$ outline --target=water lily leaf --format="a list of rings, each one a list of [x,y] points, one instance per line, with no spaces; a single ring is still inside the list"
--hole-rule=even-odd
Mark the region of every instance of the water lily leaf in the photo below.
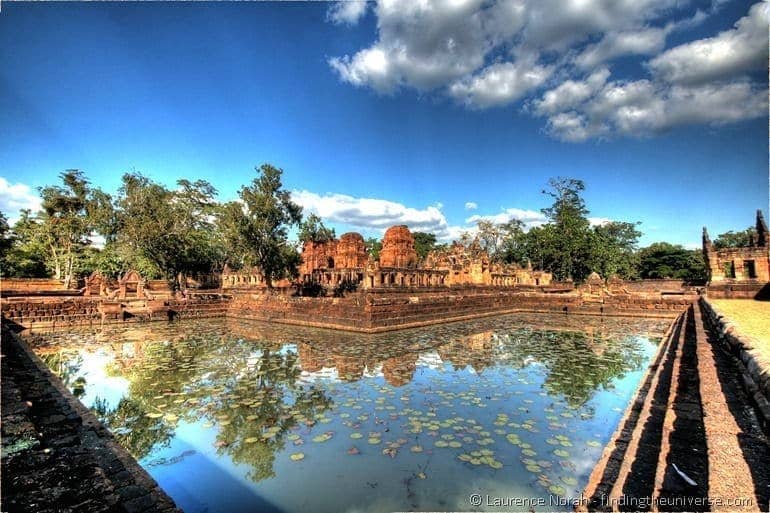
[[[573,486],[577,485],[577,479],[571,476],[563,476],[559,479],[562,479],[560,480],[566,484],[566,485]]]
[[[423,452],[423,447],[419,445],[416,445],[409,448],[412,453],[419,453]]]
[[[353,439],[359,439],[363,437],[364,436],[360,433],[358,432],[354,432],[350,434],[350,438]]]
[[[290,459],[293,461],[299,461],[305,458],[305,457],[304,453],[298,452],[300,453],[294,453],[290,455]]]
[[[555,455],[561,458],[565,458],[569,457],[569,452],[565,450],[561,449],[555,449],[553,452]]]

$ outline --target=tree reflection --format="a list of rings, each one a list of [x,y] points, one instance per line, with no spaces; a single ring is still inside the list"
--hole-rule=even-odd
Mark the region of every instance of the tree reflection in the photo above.
[[[286,434],[302,422],[312,423],[315,416],[331,407],[331,401],[320,389],[301,385],[298,379],[300,372],[295,351],[280,351],[280,345],[214,337],[193,336],[173,342],[150,342],[143,345],[141,358],[133,358],[128,367],[118,357],[108,371],[114,375],[120,375],[129,381],[128,393],[113,410],[104,408],[100,416],[122,444],[134,457],[141,459],[168,443],[174,435],[174,427],[180,420],[191,423],[206,422],[219,425],[216,447],[219,454],[228,454],[234,462],[250,465],[249,478],[257,481],[273,476],[273,463],[276,451],[283,449]]]

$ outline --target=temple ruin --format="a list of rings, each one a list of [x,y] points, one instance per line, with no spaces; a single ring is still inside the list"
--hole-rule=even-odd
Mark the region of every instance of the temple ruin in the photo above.
[[[703,254],[710,283],[735,283],[748,282],[761,283],[770,282],[770,232],[765,221],[761,210],[757,210],[756,217],[756,238],[752,237],[748,246],[716,249],[711,241],[706,227],[703,228]]]

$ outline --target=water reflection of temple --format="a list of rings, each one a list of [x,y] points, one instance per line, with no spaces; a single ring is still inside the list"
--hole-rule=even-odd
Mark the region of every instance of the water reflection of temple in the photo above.
[[[486,331],[469,335],[453,340],[437,348],[437,352],[443,361],[451,363],[455,370],[460,370],[470,366],[479,375],[487,368],[494,365],[495,357],[495,345],[493,339],[494,331]]]

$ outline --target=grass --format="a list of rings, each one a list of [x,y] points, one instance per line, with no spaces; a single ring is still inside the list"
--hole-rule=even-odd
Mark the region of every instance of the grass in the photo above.
[[[715,306],[722,314],[735,324],[740,333],[753,337],[758,343],[757,349],[761,351],[765,359],[770,361],[770,301],[762,301],[735,299],[710,299],[709,302]]]

